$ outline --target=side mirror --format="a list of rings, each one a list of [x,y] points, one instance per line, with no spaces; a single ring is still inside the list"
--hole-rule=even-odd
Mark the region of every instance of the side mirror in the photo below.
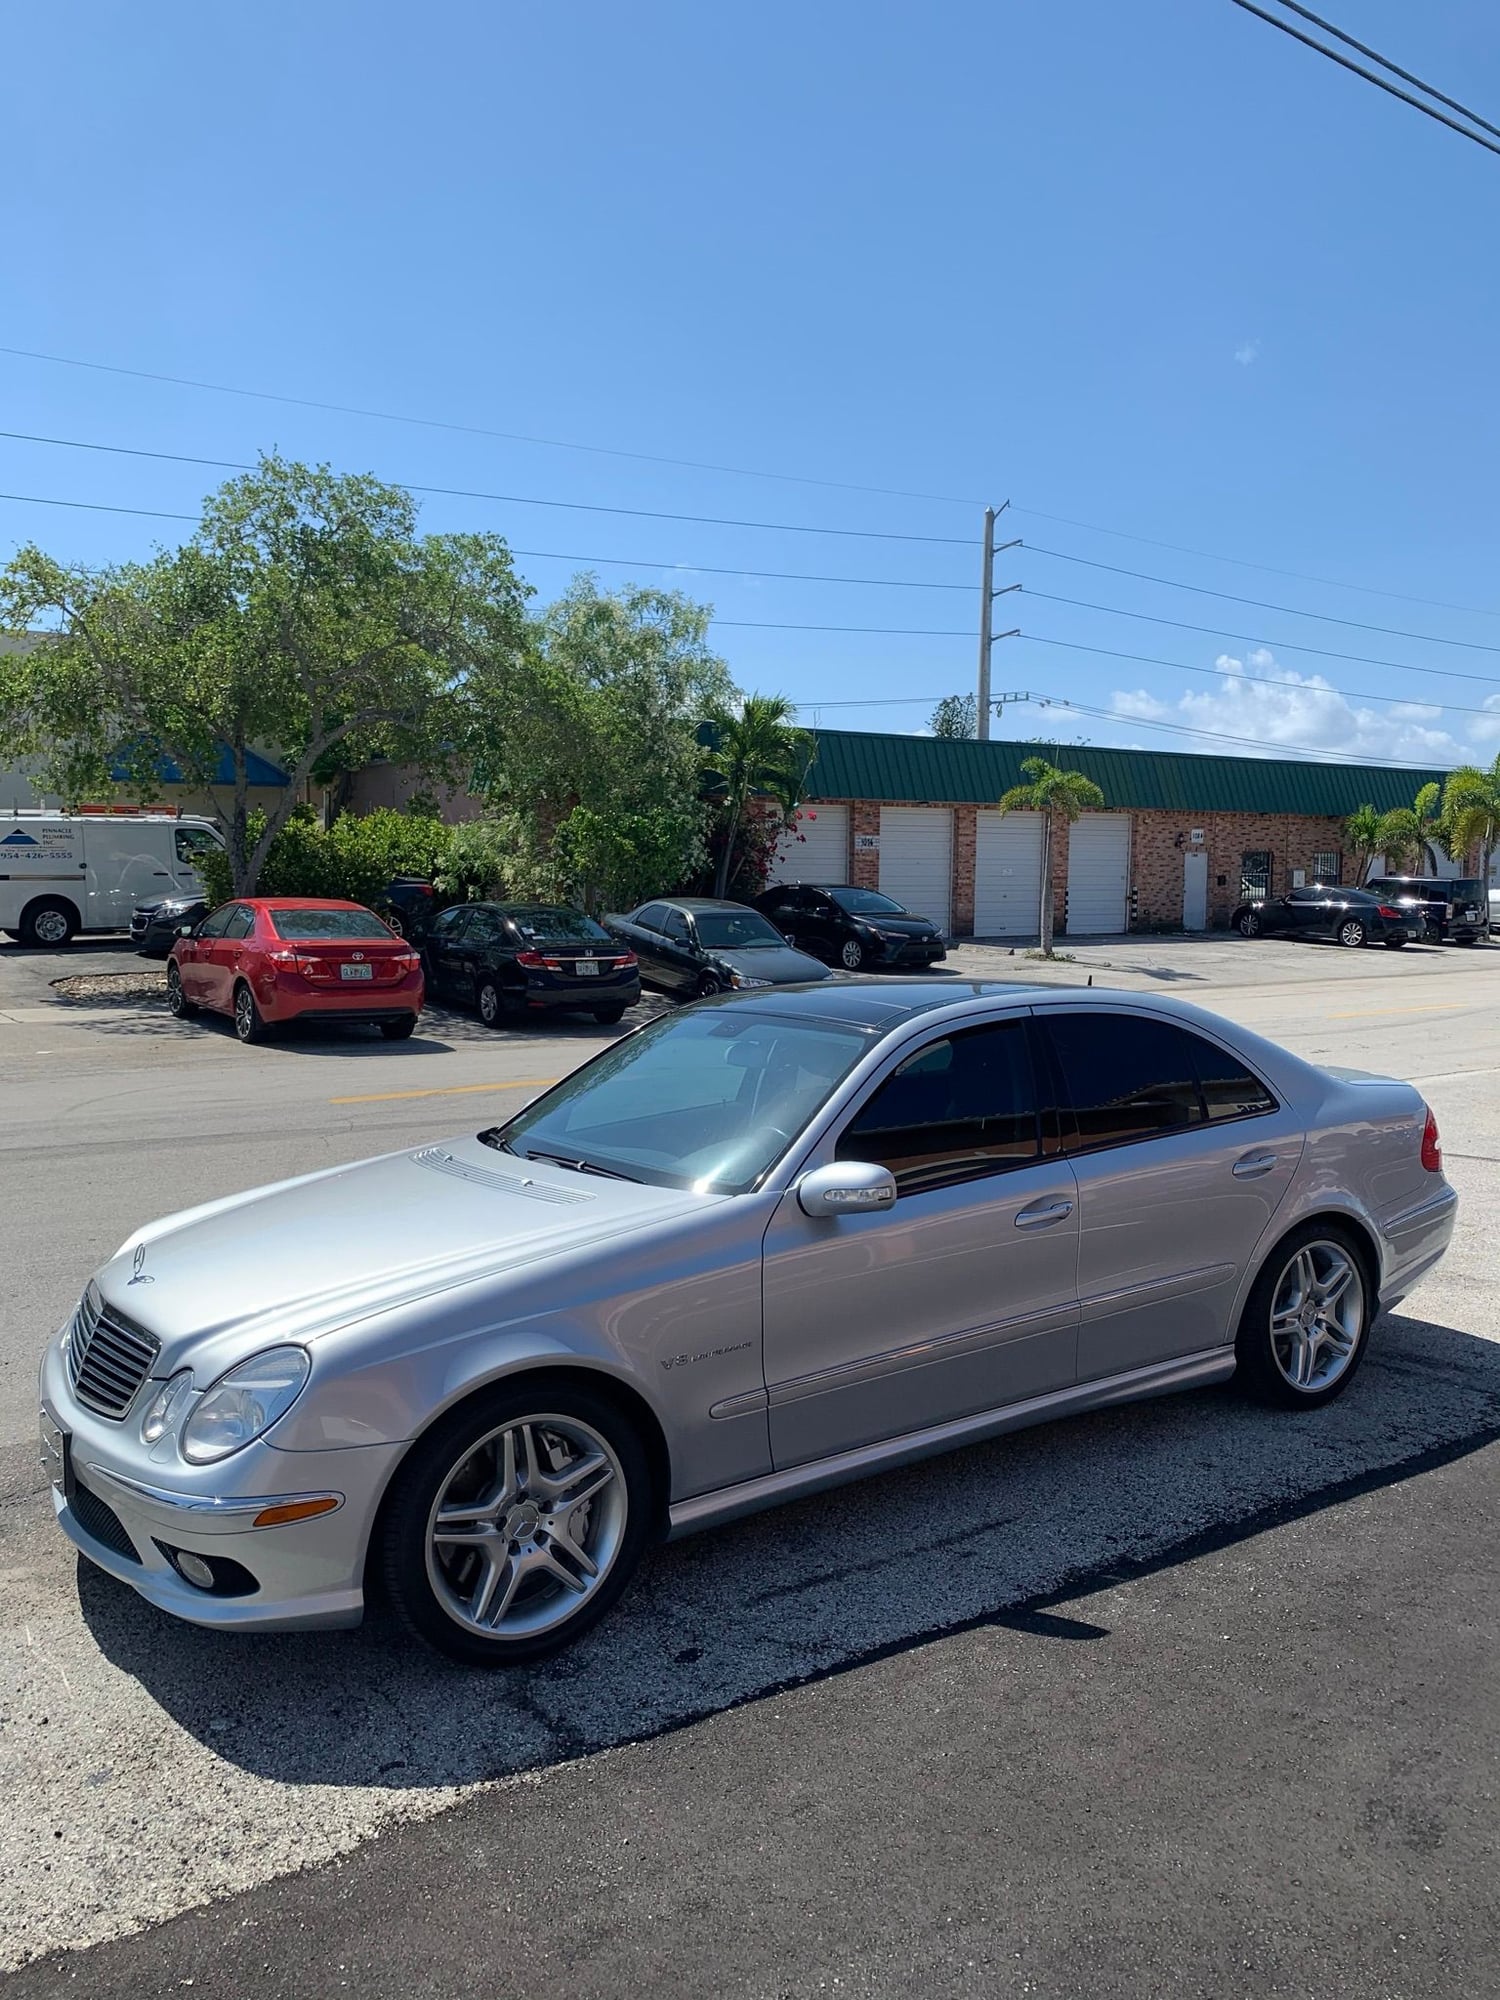
[[[872,1163],[847,1161],[834,1163],[811,1170],[797,1185],[797,1199],[803,1211],[811,1217],[827,1217],[886,1208],[895,1202],[898,1194],[894,1177],[887,1167]]]
[[[177,926],[176,935],[181,938],[192,938],[196,932],[196,925],[189,923]]]
[[[785,943],[795,947],[795,938],[793,933],[783,931],[782,935]]]

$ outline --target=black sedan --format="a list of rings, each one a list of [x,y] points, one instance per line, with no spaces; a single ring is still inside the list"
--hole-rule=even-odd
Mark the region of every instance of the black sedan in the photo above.
[[[140,904],[133,909],[130,924],[130,938],[142,956],[165,958],[169,956],[183,925],[196,925],[207,912],[208,905],[204,897],[173,897]]]
[[[700,898],[650,902],[626,916],[607,916],[604,921],[613,934],[637,953],[643,981],[684,1001],[731,989],[766,987],[827,979],[831,975],[818,960],[788,946],[783,936],[757,910],[728,901]]]
[[[530,1012],[587,1010],[600,1025],[614,1025],[640,996],[640,975],[636,958],[587,915],[568,906],[486,902],[452,906],[435,916],[422,946],[428,998],[473,1006],[486,1026],[496,1027]]]
[[[1425,936],[1425,924],[1420,916],[1409,914],[1365,890],[1324,886],[1294,889],[1285,896],[1241,904],[1233,913],[1231,924],[1247,938],[1259,935],[1333,940],[1350,948],[1378,942],[1394,949]]]
[[[945,958],[945,942],[932,921],[908,912],[898,902],[880,892],[860,887],[782,884],[757,897],[756,905],[796,947],[853,973],[867,967],[927,967]]]

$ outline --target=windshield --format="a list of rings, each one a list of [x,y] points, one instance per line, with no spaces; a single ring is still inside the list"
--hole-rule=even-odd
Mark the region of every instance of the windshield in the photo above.
[[[609,935],[600,925],[583,913],[569,908],[550,906],[511,907],[508,914],[526,937],[542,941],[610,944]]]
[[[750,949],[766,947],[783,947],[785,941],[763,916],[749,910],[702,911],[693,915],[700,944],[707,949]]]
[[[361,909],[272,909],[269,913],[272,928],[279,938],[290,941],[354,940],[358,939],[391,941],[392,932],[371,913]]]
[[[784,1019],[733,1003],[664,1017],[614,1046],[506,1124],[479,1135],[483,1142],[523,1157],[548,1156],[570,1164],[657,1185],[727,1193],[747,1191],[764,1174],[871,1043],[872,1033],[849,1026]]]
[[[907,914],[903,906],[889,897],[872,890],[850,887],[837,887],[828,892],[835,903],[846,912],[864,914]]]

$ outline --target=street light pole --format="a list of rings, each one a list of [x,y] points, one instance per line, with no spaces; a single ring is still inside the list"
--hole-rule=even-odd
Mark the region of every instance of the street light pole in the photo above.
[[[996,554],[1019,545],[1019,538],[997,548],[994,539],[997,517],[1011,505],[1007,500],[998,508],[986,507],[984,518],[984,539],[981,578],[981,606],[976,707],[976,736],[982,740],[989,740],[992,708],[991,685],[991,657],[995,634],[993,630],[993,604],[996,597],[1019,588],[1018,584],[1008,585],[998,592],[994,587],[994,561]],[[998,636],[1016,636],[1009,633]]]

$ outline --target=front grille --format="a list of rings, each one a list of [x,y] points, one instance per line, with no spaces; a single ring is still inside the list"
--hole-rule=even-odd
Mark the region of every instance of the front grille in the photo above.
[[[123,1558],[138,1563],[142,1560],[128,1532],[113,1509],[81,1482],[77,1482],[68,1504],[75,1518],[84,1532]]]
[[[69,1371],[74,1391],[81,1403],[107,1418],[118,1419],[125,1415],[146,1378],[159,1350],[158,1340],[105,1309],[92,1285],[80,1304],[73,1323],[69,1348]]]

